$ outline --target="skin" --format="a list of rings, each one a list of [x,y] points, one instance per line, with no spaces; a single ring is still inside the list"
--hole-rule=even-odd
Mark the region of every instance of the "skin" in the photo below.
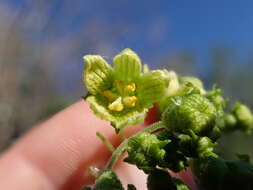
[[[98,130],[111,141],[114,146],[117,146],[120,142],[113,129],[108,122],[98,119],[92,112],[84,101],[80,101],[60,112],[48,120],[38,125],[12,145],[7,151],[1,154],[0,159],[0,179],[1,189],[16,190],[79,190],[85,184],[90,184],[94,181],[87,172],[87,168],[92,165],[100,168],[104,167],[110,156],[110,154],[102,143],[95,134]],[[146,177],[142,172],[135,167],[120,161],[115,170],[124,183],[132,183],[136,185],[137,189],[144,189],[145,185]],[[125,132],[126,137],[145,127],[144,124],[133,127],[129,127]]]

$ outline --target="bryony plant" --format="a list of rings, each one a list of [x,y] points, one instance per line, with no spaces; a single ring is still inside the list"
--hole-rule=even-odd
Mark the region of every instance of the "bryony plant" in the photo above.
[[[141,64],[141,60],[136,53],[127,48],[114,57],[112,67],[100,55],[88,55],[84,56],[85,63],[84,82],[88,90],[88,94],[85,98],[96,115],[102,119],[110,121],[117,133],[125,127],[143,122],[146,112],[156,103],[161,116],[157,122],[126,139],[115,149],[99,131],[97,135],[112,153],[112,155],[105,168],[99,169],[90,168],[91,173],[96,178],[93,186],[83,188],[87,190],[125,190],[124,186],[113,170],[115,164],[123,153],[128,153],[124,161],[134,165],[147,174],[147,190],[188,190],[192,189],[177,178],[172,177],[168,171],[178,172],[192,168],[198,188],[206,190],[213,189],[218,190],[253,189],[253,168],[247,155],[238,155],[239,160],[233,161],[225,160],[214,150],[219,144],[218,140],[223,134],[239,130],[247,134],[253,133],[253,116],[251,111],[245,104],[237,103],[231,106],[220,89],[215,86],[210,90],[205,89],[201,80],[195,77],[179,76],[175,71],[159,70],[149,70]],[[136,190],[133,184],[128,184],[127,190]]]
[[[153,103],[157,102],[164,96],[166,87],[168,84],[168,80],[163,70],[147,71],[143,73],[143,66],[138,55],[130,49],[125,49],[113,58],[113,66],[110,66],[103,57],[96,55],[87,55],[83,57],[86,64],[83,80],[88,90],[88,93],[85,99],[90,105],[95,114],[102,119],[110,121],[115,128],[117,132],[123,128],[132,125],[143,122],[146,112],[152,107]]]

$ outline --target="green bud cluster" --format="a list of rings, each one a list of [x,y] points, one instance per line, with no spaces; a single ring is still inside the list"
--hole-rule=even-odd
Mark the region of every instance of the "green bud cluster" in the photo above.
[[[147,133],[146,134],[145,132],[140,134],[129,139],[127,153],[128,151],[128,157],[124,160],[127,162],[134,164],[145,172],[148,173],[153,170],[156,166],[156,165],[160,165],[163,161],[166,153],[164,149],[164,147],[171,141],[169,140],[159,140],[155,135]]]
[[[252,132],[253,128],[253,115],[249,108],[247,106],[240,103],[236,103],[234,106],[233,110],[233,114],[235,117],[237,122],[236,123],[236,127],[241,130],[244,131],[249,134]]]
[[[96,178],[95,185],[93,187],[89,187],[87,186],[82,189],[85,190],[124,190],[124,188],[121,182],[118,178],[116,174],[111,170],[104,170],[104,172],[103,170],[97,179]],[[128,186],[127,190],[136,190],[135,186],[131,184],[128,184]]]
[[[189,95],[181,96],[177,96],[170,99],[170,102],[167,108],[163,114],[162,118],[167,128],[173,131],[181,133],[187,133],[188,129],[193,130],[194,133],[198,134],[203,135],[211,131],[213,127],[217,117],[217,112],[215,107],[208,99],[203,96],[199,94],[191,94]]]

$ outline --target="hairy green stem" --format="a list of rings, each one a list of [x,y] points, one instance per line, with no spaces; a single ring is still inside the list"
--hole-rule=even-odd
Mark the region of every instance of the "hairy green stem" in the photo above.
[[[113,152],[115,149],[113,145],[109,142],[109,140],[104,137],[102,133],[98,132],[96,132],[97,137],[101,138],[100,139],[105,145],[110,152]]]
[[[165,128],[162,122],[160,121],[159,121],[140,131],[134,135],[130,137],[129,138],[124,140],[116,149],[113,153],[108,163],[107,168],[107,169],[111,170],[114,166],[120,157],[127,149],[128,141],[129,139],[138,135],[143,132],[151,133],[159,129]]]

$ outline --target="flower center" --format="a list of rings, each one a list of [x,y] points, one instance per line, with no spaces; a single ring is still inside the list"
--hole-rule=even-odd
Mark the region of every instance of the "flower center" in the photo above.
[[[125,86],[124,81],[119,80],[115,80],[113,84],[113,88],[110,90],[106,90],[102,92],[102,96],[104,96],[109,102],[108,109],[112,111],[116,111],[119,112],[123,110],[124,108],[125,107],[132,108],[136,106],[137,98],[135,95],[136,88],[136,84],[134,83],[133,82],[126,85]]]

